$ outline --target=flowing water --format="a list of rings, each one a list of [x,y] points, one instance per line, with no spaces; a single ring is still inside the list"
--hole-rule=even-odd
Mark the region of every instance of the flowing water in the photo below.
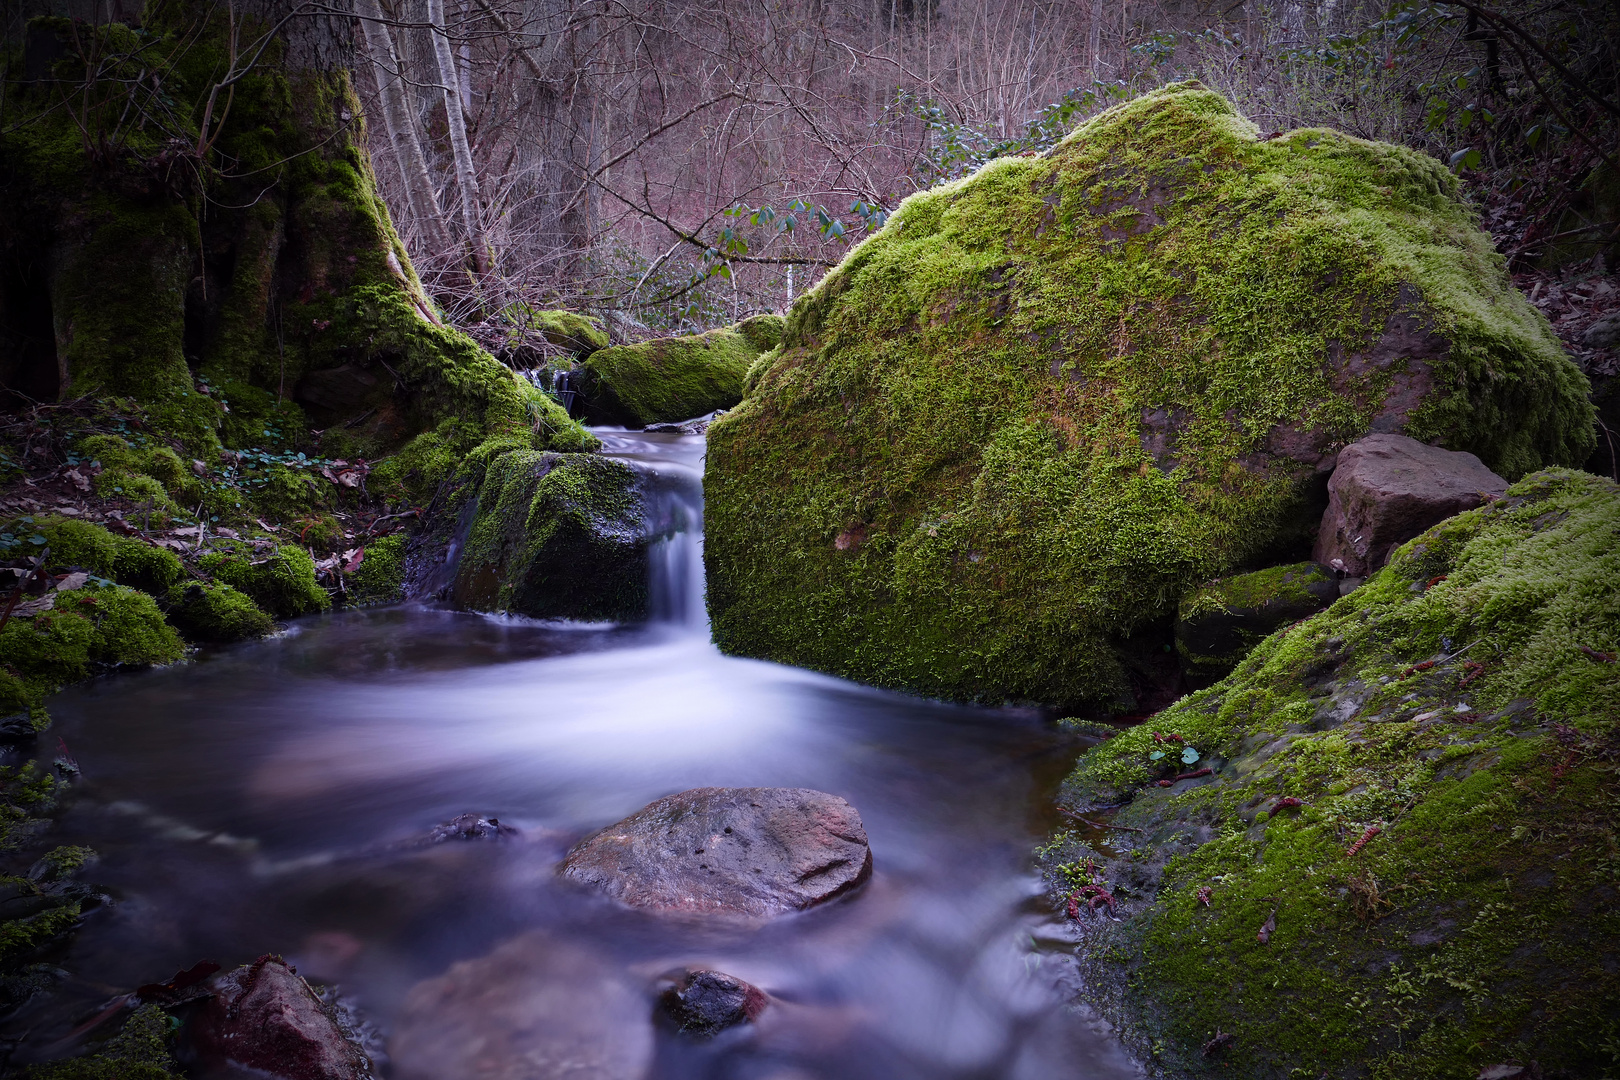
[[[446,1080],[614,1077],[810,1080],[1020,1078],[1109,1080],[1138,1075],[1105,1032],[1069,1005],[1071,933],[1044,905],[1029,854],[1046,826],[1051,787],[1073,759],[1073,747],[1034,713],[952,706],[874,690],[796,669],[721,656],[709,642],[701,595],[701,437],[603,432],[609,450],[651,474],[653,621],[637,626],[554,624],[407,606],[305,619],[276,639],[213,651],[191,664],[79,686],[50,702],[56,728],[83,771],[58,842],[90,844],[102,857],[85,876],[109,888],[118,901],[91,913],[68,961],[68,992],[13,1019],[10,1029],[35,1054],[118,994],[208,958],[233,966],[267,952],[286,954],[307,977],[339,986],[344,1003],[366,1021],[385,1076]],[[853,896],[761,927],[710,925],[620,909],[555,877],[556,862],[574,840],[670,792],[706,785],[813,787],[846,797],[863,815],[875,860],[874,878]],[[653,999],[660,974],[690,964],[712,965],[777,996],[757,1027],[699,1043],[653,1024]],[[423,843],[433,825],[472,811],[520,829],[502,841]],[[476,1008],[446,989],[446,970],[479,990]]]

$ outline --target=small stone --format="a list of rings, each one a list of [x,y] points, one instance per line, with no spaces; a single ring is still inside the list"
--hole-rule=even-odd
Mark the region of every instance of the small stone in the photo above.
[[[755,1021],[770,1001],[767,994],[746,982],[721,972],[704,969],[690,969],[681,973],[672,986],[660,996],[660,1005],[665,1013],[682,1031],[702,1035],[711,1035],[727,1028]]]
[[[1620,345],[1620,312],[1615,312],[1590,324],[1583,335],[1582,343],[1586,348],[1597,349],[1611,348]]]
[[[497,818],[485,818],[477,814],[467,813],[458,816],[445,823],[435,826],[428,836],[432,843],[460,840],[498,839],[503,836],[513,835],[518,831],[510,825],[502,825]]]
[[[701,788],[666,797],[578,843],[562,861],[562,876],[599,889],[628,906],[660,910],[766,918],[820,904],[857,887],[870,876],[873,860],[858,812],[842,798],[814,790],[779,788]]]
[[[1476,507],[1505,491],[1508,483],[1485,466],[1476,455],[1429,446],[1403,435],[1374,434],[1343,449],[1329,484],[1329,503],[1320,527],[1312,558],[1348,577],[1363,577],[1385,565],[1393,549],[1447,518]]]
[[[251,965],[244,965],[214,980],[214,993],[193,1023],[192,1040],[198,1054],[206,1060],[228,1062],[283,1080],[359,1080],[372,1074],[367,1060],[357,1046],[349,1040],[305,981],[282,959],[264,955]]]

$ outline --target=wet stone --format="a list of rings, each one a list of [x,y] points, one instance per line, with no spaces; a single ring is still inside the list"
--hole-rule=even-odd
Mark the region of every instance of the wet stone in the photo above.
[[[433,828],[428,836],[431,843],[453,841],[495,839],[515,834],[517,830],[511,826],[501,824],[497,818],[485,818],[477,814],[467,813],[458,816]]]
[[[821,904],[860,885],[870,876],[872,863],[866,834],[857,810],[842,798],[815,790],[780,788],[700,788],[667,797],[579,842],[564,859],[560,872],[566,878],[595,888],[629,906],[654,910],[767,918]]]
[[[684,1033],[708,1036],[728,1028],[755,1021],[770,1001],[762,990],[744,981],[721,972],[705,969],[689,969],[678,976],[673,984],[660,996],[659,1005],[664,1014]]]
[[[208,1062],[229,1062],[281,1080],[358,1080],[371,1075],[369,1063],[357,1046],[347,1038],[326,1007],[294,969],[278,958],[266,956],[217,978],[213,984],[214,994],[192,1024],[192,1043],[199,1057]]]

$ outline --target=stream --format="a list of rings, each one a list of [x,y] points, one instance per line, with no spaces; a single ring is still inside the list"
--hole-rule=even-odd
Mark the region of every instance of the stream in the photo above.
[[[7,1023],[21,1060],[39,1055],[118,994],[210,958],[230,967],[267,952],[284,954],[309,980],[336,985],[385,1075],[403,1078],[817,1080],[1112,1080],[1140,1075],[1102,1026],[1072,1005],[1074,932],[1047,906],[1030,854],[1051,824],[1051,796],[1076,749],[1035,711],[959,707],[881,691],[790,667],[723,656],[710,644],[702,597],[701,436],[599,430],[609,452],[650,473],[652,619],[644,625],[581,625],[459,613],[416,603],[302,619],[277,638],[209,651],[192,663],[80,685],[52,698],[48,763],[61,737],[82,771],[55,842],[91,845],[101,856],[84,874],[117,900],[90,913],[71,951],[65,988]],[[862,814],[874,857],[873,879],[850,897],[761,926],[716,925],[622,909],[555,877],[556,862],[574,841],[661,796],[698,786],[807,786],[846,797]],[[696,963],[757,984],[778,999],[757,1025],[698,1042],[653,1023],[658,975]],[[472,811],[519,830],[497,841],[425,843],[433,826]],[[437,978],[450,969],[478,983],[484,1004],[470,1008]],[[504,1049],[550,1039],[551,1064]]]

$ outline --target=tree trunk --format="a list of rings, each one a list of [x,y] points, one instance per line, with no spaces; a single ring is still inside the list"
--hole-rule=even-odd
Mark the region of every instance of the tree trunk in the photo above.
[[[326,457],[377,460],[418,437],[428,440],[421,462],[457,461],[494,434],[520,445],[583,445],[589,437],[469,339],[442,326],[377,195],[352,76],[355,37],[350,15],[297,15],[298,0],[238,0],[233,10],[201,0],[151,5],[140,35],[124,25],[35,19],[26,45],[35,67],[52,73],[0,99],[0,259],[30,255],[11,275],[0,265],[0,341],[22,342],[22,360],[0,367],[0,378],[20,393],[118,397],[138,404],[155,436],[181,444],[188,455],[217,463],[221,449],[295,444]],[[171,66],[165,59],[199,52],[218,61]],[[170,104],[160,110],[147,107],[155,85]]]
[[[490,271],[489,252],[483,235],[476,171],[467,138],[458,73],[445,26],[443,0],[426,0],[430,32],[446,109],[448,133],[453,153],[464,227],[471,249],[474,266],[480,277]]]
[[[363,29],[368,55],[376,76],[385,125],[414,220],[418,223],[431,250],[440,253],[448,249],[452,242],[437,197],[406,95],[401,57],[394,47],[392,34],[385,23],[378,0],[357,0],[357,10]]]

